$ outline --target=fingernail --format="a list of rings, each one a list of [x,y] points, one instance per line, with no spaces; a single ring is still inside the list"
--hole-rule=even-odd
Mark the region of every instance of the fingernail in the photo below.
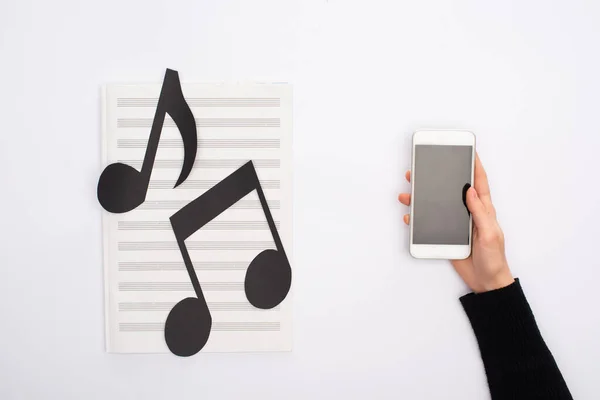
[[[474,187],[472,187],[473,198],[474,197],[476,200],[478,197],[478,195]]]

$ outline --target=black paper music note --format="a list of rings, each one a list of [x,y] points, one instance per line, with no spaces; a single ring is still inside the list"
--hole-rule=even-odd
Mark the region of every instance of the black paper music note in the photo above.
[[[143,163],[140,171],[126,164],[120,163],[111,164],[106,167],[101,175],[98,183],[97,194],[100,203],[105,210],[115,213],[124,213],[134,209],[144,202],[146,196],[152,170],[166,114],[168,113],[174,121],[182,137],[184,150],[184,160],[180,175],[174,187],[178,186],[186,180],[192,170],[197,150],[197,131],[194,117],[190,108],[184,98],[177,70],[167,69],[155,113]]]
[[[193,287],[197,297],[188,297],[176,304],[170,312],[165,323],[165,340],[172,353],[181,356],[192,356],[202,349],[208,340],[212,324],[212,319],[192,262],[184,241],[205,225],[252,191],[256,190],[270,230],[276,246],[276,250],[271,249],[262,251],[251,262],[246,272],[244,288],[248,301],[257,308],[268,309],[275,307],[285,299],[291,286],[291,268],[271,214],[253,163],[249,161],[237,170],[169,218]]]

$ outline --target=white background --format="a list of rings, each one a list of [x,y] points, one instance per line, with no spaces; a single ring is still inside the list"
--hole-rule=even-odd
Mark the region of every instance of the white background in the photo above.
[[[479,153],[489,173],[495,203],[507,240],[508,257],[515,275],[520,277],[543,333],[576,399],[594,399],[600,392],[598,375],[600,320],[598,296],[600,221],[598,95],[600,91],[599,29],[600,3],[593,0],[549,0],[289,1],[148,1],[4,0],[0,2],[0,210],[0,399],[111,399],[332,399],[483,399],[489,395],[475,339],[457,298],[467,291],[447,262],[413,261],[407,251],[407,229],[400,221],[405,210],[396,201],[397,192],[409,189],[402,176],[410,161],[410,134],[417,128],[467,128],[477,133]],[[161,82],[166,66],[179,70],[183,81],[288,81],[294,83],[294,352],[270,354],[200,354],[187,360],[168,355],[119,356],[104,353],[101,209],[94,194],[100,171],[100,85],[110,82]]]

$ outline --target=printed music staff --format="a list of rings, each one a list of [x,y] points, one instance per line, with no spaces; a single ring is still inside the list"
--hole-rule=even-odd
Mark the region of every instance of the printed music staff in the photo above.
[[[197,150],[197,133],[195,119],[183,95],[178,72],[167,68],[162,86],[142,166],[140,171],[126,164],[118,163],[111,164],[106,167],[100,176],[97,189],[98,200],[104,209],[113,213],[123,213],[133,210],[145,201],[151,175],[166,114],[169,114],[174,121],[182,137],[184,148],[184,157],[183,166],[179,177],[174,187],[178,186],[185,181],[191,172],[194,164]]]
[[[180,356],[192,356],[204,348],[210,336],[212,325],[212,317],[185,242],[189,237],[250,193],[256,190],[260,204],[275,244],[275,249],[262,250],[248,265],[245,276],[244,291],[250,304],[259,309],[271,309],[280,304],[290,292],[292,273],[291,268],[253,163],[249,161],[170,217],[171,226],[196,296],[183,299],[170,310],[164,325],[164,337],[170,352]],[[193,168],[197,152],[197,131],[195,118],[184,97],[178,73],[167,68],[162,86],[140,171],[129,165],[120,162],[107,165],[99,179],[97,189],[98,200],[105,210],[114,213],[126,213],[140,206],[146,198],[166,115],[170,115],[176,125],[183,140],[184,154],[183,164],[175,189],[188,178]]]
[[[292,271],[253,164],[250,160],[230,175],[170,217],[171,224],[196,296],[185,298],[174,306],[167,318],[164,331],[166,343],[172,353],[181,356],[192,356],[203,348],[207,342],[211,331],[212,319],[192,262],[184,241],[209,222],[254,190],[256,190],[277,250],[270,249],[262,251],[251,262],[246,272],[244,287],[247,299],[253,306],[263,309],[271,309],[282,302],[290,291]]]

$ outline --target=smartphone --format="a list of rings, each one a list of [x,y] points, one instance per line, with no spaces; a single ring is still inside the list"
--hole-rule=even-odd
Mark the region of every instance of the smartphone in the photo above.
[[[464,201],[466,191],[473,182],[475,157],[475,135],[468,131],[440,130],[421,130],[414,133],[413,138],[411,179],[410,238],[410,254],[416,258],[441,259],[465,259],[471,254],[472,220]]]

